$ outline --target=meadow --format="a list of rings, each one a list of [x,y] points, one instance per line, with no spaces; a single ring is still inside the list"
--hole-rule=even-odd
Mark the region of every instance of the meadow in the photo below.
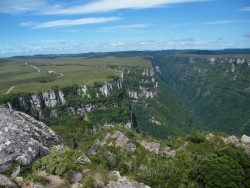
[[[149,61],[143,58],[139,57],[127,57],[123,58],[119,57],[87,58],[77,57],[70,57],[46,58],[34,58],[22,58],[0,59],[0,96],[10,94],[23,92],[28,93],[44,91],[49,90],[54,86],[64,87],[69,86],[74,84],[81,85],[89,85],[95,82],[104,82],[110,80],[111,78],[120,74],[119,71],[110,68],[110,66],[148,66],[150,65]]]

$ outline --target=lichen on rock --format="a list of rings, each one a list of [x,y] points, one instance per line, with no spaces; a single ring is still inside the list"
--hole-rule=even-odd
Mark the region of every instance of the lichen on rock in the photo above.
[[[0,107],[0,173],[4,172],[8,166],[15,162],[23,163],[21,164],[26,165],[31,163],[35,159],[42,156],[46,155],[53,146],[63,145],[61,139],[49,128],[43,123],[36,120],[30,116],[21,112],[17,111],[13,111],[2,107]]]

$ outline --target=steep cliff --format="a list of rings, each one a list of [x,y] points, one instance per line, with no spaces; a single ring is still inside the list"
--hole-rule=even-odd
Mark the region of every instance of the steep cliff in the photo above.
[[[95,83],[91,85],[74,85],[62,88],[55,87],[51,90],[27,95],[18,95],[6,101],[6,105],[9,109],[22,111],[29,114],[38,119],[63,117],[69,115],[75,115],[82,116],[85,121],[90,121],[97,124],[122,123],[125,127],[129,128],[133,127],[133,112],[131,108],[133,102],[137,102],[139,100],[143,101],[145,99],[152,99],[157,95],[158,82],[156,77],[156,73],[159,72],[159,68],[154,68],[153,66],[145,67],[133,67],[111,66],[110,68],[120,72],[119,77],[113,77],[109,82],[101,83]]]
[[[200,123],[200,129],[207,130],[213,130],[225,132],[231,134],[242,135],[240,134],[250,133],[250,125],[249,116],[250,110],[249,106],[250,102],[250,87],[249,83],[250,77],[250,68],[248,64],[250,60],[239,56],[228,55],[226,56],[194,56],[188,55],[184,56],[174,55],[161,55],[155,61],[158,66],[160,66],[162,72],[161,77],[166,84],[167,89],[177,96],[184,105],[186,105]]]

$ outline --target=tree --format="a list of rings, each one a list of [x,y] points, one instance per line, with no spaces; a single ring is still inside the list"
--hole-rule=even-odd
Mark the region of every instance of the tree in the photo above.
[[[198,168],[198,180],[207,187],[244,187],[245,175],[244,171],[239,158],[238,159],[238,154],[240,154],[240,152],[236,149],[230,147],[226,147],[205,158],[200,164]]]

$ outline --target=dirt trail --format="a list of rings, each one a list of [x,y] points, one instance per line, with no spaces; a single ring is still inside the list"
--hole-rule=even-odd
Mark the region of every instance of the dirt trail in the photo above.
[[[8,91],[5,93],[3,94],[8,94],[12,91],[11,90],[15,88],[17,86],[14,86],[10,87]]]
[[[64,75],[64,74],[53,71],[48,71],[49,74],[54,73],[59,75],[57,78],[63,77]]]
[[[42,70],[36,67],[37,66],[30,65],[26,62],[25,61],[25,65],[29,66],[37,70],[37,72],[40,72]]]

